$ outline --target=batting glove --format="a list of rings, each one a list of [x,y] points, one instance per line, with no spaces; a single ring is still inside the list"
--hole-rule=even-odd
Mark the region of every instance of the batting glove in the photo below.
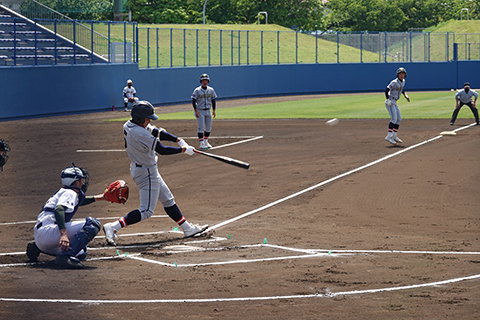
[[[195,151],[194,147],[190,146],[187,146],[184,152],[185,154],[190,155],[190,156],[194,154],[194,149]]]
[[[183,148],[184,146],[185,148],[189,146],[183,139],[179,139],[181,140],[177,141],[178,145]]]

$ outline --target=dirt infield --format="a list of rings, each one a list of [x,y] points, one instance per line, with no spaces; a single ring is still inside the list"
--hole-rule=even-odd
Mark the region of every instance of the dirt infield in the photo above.
[[[444,120],[404,120],[398,133],[404,144],[393,147],[383,140],[386,132],[387,120],[343,120],[335,126],[327,126],[323,120],[214,121],[211,143],[218,148],[210,152],[250,162],[250,170],[244,170],[198,155],[160,156],[159,169],[187,219],[196,223],[221,224],[210,237],[185,240],[174,230],[176,226],[158,206],[154,217],[121,230],[117,248],[106,246],[103,231],[89,245],[89,257],[84,270],[59,270],[54,267],[51,256],[41,255],[39,264],[26,264],[25,247],[33,238],[34,221],[43,204],[60,186],[60,172],[73,161],[90,172],[89,195],[101,193],[108,183],[116,179],[125,179],[131,188],[131,196],[125,206],[102,202],[80,208],[76,217],[95,216],[103,223],[113,221],[139,206],[138,191],[129,174],[129,161],[123,149],[122,122],[107,122],[103,120],[125,116],[122,111],[2,122],[0,132],[12,148],[9,161],[0,175],[0,279],[0,319],[47,319],[70,318],[99,319],[480,319],[480,225],[478,188],[480,179],[478,160],[480,144],[480,127],[468,127],[451,136],[438,137],[441,131],[459,129],[474,122],[460,119],[453,128]],[[154,123],[182,137],[196,147],[196,121],[158,121]],[[188,105],[157,108],[157,113],[190,109]],[[263,102],[243,100],[229,101],[228,106]]]

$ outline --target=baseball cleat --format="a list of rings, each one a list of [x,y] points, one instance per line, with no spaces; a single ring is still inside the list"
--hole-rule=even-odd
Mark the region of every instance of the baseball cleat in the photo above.
[[[38,261],[38,257],[41,252],[34,241],[33,241],[29,243],[28,242],[27,247],[26,254],[29,259],[30,262],[36,262]]]
[[[208,225],[204,225],[200,226],[200,225],[191,224],[192,228],[186,231],[184,231],[184,238],[186,238],[191,237],[204,231],[208,228]]]
[[[115,234],[113,228],[109,225],[111,224],[105,224],[103,227],[104,232],[105,234],[105,238],[108,244],[114,246],[116,246],[117,245],[115,241]]]
[[[206,139],[205,141],[205,145],[206,143],[207,148],[212,148],[212,145],[210,144],[209,143]]]
[[[403,141],[399,138],[396,136],[395,135],[394,140],[395,142],[399,143],[403,143]]]
[[[391,137],[387,136],[385,139],[385,140],[393,145],[396,145],[396,141]]]
[[[83,269],[85,266],[81,263],[79,259],[65,255],[58,255],[56,259],[55,260],[55,264],[61,267],[72,269]]]
[[[450,126],[451,124],[453,127],[454,123],[455,122],[450,122]]]
[[[208,150],[208,147],[206,143],[204,142],[206,141],[201,141],[203,142],[200,142],[199,150],[204,150],[202,151]]]

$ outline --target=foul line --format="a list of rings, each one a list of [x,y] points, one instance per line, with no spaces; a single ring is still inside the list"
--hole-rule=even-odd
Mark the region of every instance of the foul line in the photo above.
[[[442,138],[442,134],[435,137],[406,148],[392,154],[386,156],[370,163],[334,177],[315,185],[283,198],[261,207],[245,213],[236,217],[217,224],[208,228],[206,232],[213,230],[241,219],[264,210],[310,191],[316,189],[329,183],[347,176],[367,168],[394,157],[418,147],[436,140]],[[473,124],[463,127],[454,130],[454,132],[460,131],[476,125],[474,122]]]
[[[70,303],[95,304],[110,304],[129,303],[134,304],[167,303],[200,303],[223,302],[254,301],[276,300],[285,299],[296,299],[319,298],[329,298],[341,296],[369,294],[383,292],[389,292],[427,287],[432,287],[470,280],[475,280],[480,278],[480,274],[428,283],[404,286],[363,290],[336,292],[330,292],[327,288],[326,293],[321,293],[298,295],[272,296],[256,297],[219,298],[192,299],[138,300],[92,300],[70,299],[27,299],[5,298],[0,298],[0,301],[11,302],[35,302],[58,303]]]

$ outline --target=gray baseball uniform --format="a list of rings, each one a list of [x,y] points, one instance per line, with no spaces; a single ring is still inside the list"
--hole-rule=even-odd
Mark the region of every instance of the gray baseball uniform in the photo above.
[[[215,90],[208,85],[206,89],[201,86],[195,88],[191,96],[192,99],[195,99],[196,103],[196,108],[199,112],[199,116],[197,119],[198,129],[198,133],[211,132],[212,120],[211,110],[212,106],[212,100],[215,100],[217,97]]]

